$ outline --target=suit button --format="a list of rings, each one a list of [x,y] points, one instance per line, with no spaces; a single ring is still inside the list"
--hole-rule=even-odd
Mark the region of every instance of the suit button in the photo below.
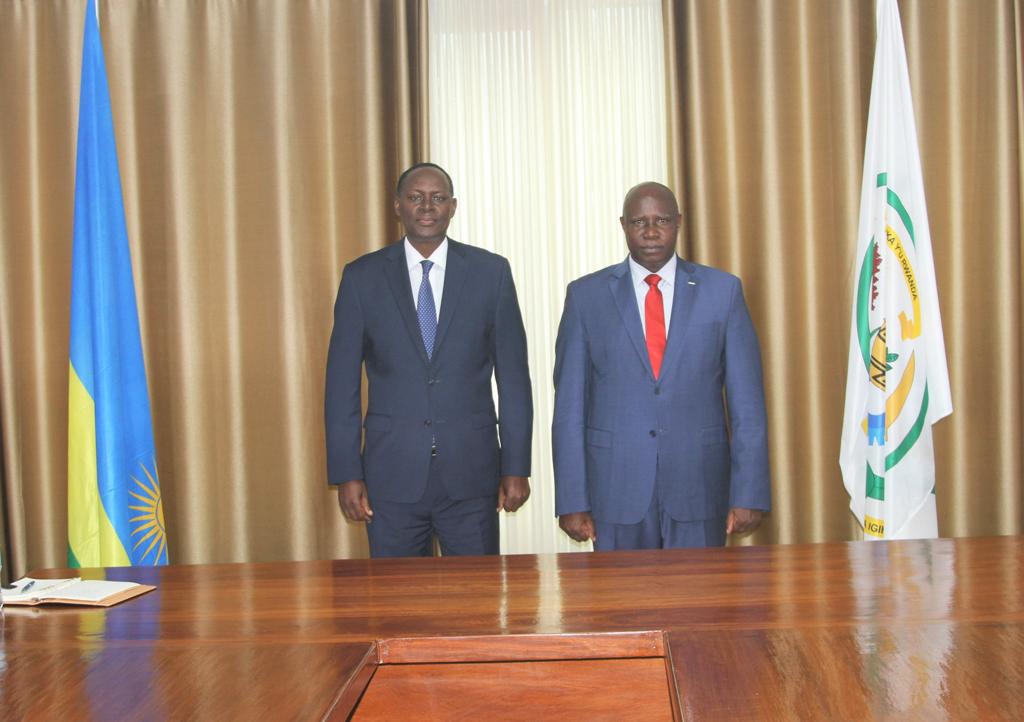
[[[652,437],[656,437],[657,435],[657,431],[652,429],[652,430],[649,431],[649,435]]]
[[[654,390],[655,395],[660,395],[661,391],[660,386],[656,386]]]
[[[430,420],[425,420],[424,422],[424,426],[429,427],[433,424],[432,423]]]

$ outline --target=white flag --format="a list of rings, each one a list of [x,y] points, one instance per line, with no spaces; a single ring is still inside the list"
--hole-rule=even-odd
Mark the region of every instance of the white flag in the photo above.
[[[853,512],[863,527],[866,539],[937,537],[934,496],[934,457],[931,425],[952,412],[951,399],[905,49],[896,0],[879,0],[877,7],[877,34],[862,184],[851,329],[851,339],[840,464]]]

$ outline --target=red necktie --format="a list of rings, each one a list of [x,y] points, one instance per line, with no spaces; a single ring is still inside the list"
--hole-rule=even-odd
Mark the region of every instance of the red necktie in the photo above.
[[[650,360],[655,379],[658,377],[666,343],[666,334],[664,312],[663,297],[658,285],[661,279],[657,274],[650,274],[644,280],[650,287],[645,299],[645,318],[646,340]]]

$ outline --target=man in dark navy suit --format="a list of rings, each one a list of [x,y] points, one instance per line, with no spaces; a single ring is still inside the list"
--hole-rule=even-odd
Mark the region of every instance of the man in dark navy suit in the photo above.
[[[681,259],[674,253],[681,217],[675,195],[660,183],[643,183],[628,191],[620,220],[629,251],[628,259],[570,283],[556,342],[555,407],[552,429],[557,512],[563,531],[578,541],[593,540],[597,550],[724,545],[727,533],[742,533],[757,527],[770,502],[766,418],[759,345],[738,277]]]
[[[341,510],[350,521],[367,523],[371,557],[431,555],[435,535],[444,555],[477,555],[498,553],[498,510],[515,511],[528,499],[532,432],[532,402],[525,333],[509,264],[504,257],[448,239],[446,232],[457,206],[450,176],[436,164],[422,163],[409,168],[398,180],[394,208],[407,233],[402,241],[357,259],[345,267],[337,298],[326,372],[325,415],[329,483],[337,486]],[[361,414],[361,379],[364,365],[368,383],[366,416]],[[492,397],[492,375],[497,383],[498,414]]]

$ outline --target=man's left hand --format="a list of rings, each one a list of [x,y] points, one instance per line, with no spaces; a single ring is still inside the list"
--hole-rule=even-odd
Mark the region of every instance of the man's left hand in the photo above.
[[[731,508],[728,514],[726,534],[743,534],[757,529],[760,524],[764,514],[762,511],[754,509],[736,508]]]
[[[530,497],[530,485],[527,477],[519,476],[502,476],[500,480],[497,511],[515,512]]]

